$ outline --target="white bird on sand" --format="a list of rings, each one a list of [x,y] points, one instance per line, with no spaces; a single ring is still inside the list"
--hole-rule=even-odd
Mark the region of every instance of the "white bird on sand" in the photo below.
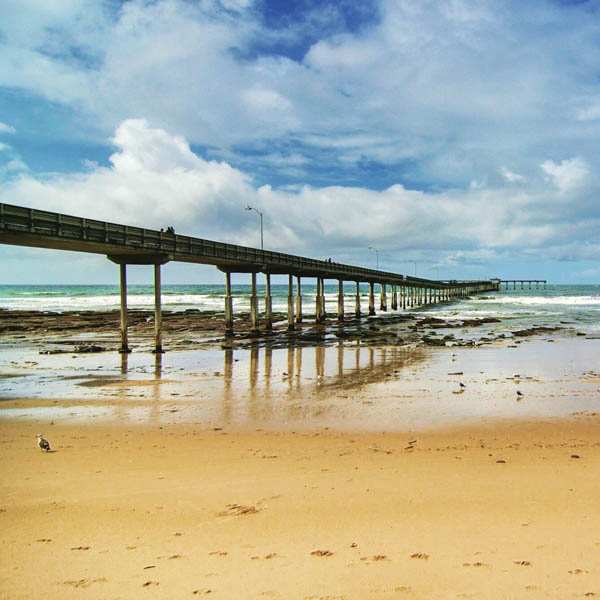
[[[37,442],[38,446],[42,451],[49,452],[51,448],[49,442],[44,438],[42,434],[38,433],[37,436]]]

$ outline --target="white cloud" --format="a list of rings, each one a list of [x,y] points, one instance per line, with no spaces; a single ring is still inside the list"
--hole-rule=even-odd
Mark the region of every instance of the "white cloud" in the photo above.
[[[523,182],[527,179],[525,177],[519,174],[515,173],[511,171],[505,167],[501,167],[500,172],[504,179],[511,183]]]
[[[401,261],[403,248],[442,258],[447,255],[478,261],[500,250],[545,252],[544,245],[564,243],[575,226],[547,209],[548,190],[524,189],[496,189],[485,186],[435,193],[411,190],[395,184],[381,191],[360,187],[332,186],[320,188],[305,186],[296,190],[254,186],[248,175],[224,162],[207,161],[193,153],[185,139],[149,125],[144,119],[133,119],[122,122],[112,140],[118,150],[110,157],[110,168],[89,163],[87,172],[70,175],[53,174],[45,177],[23,174],[0,188],[0,200],[89,217],[158,228],[173,224],[179,232],[256,246],[256,224],[243,209],[249,203],[265,210],[266,244],[270,248],[350,260],[374,242]]]
[[[229,151],[238,145],[268,147],[268,154],[293,139],[325,155],[334,166],[350,170],[362,159],[388,165],[410,160],[412,176],[426,181],[440,180],[442,185],[462,185],[496,172],[509,161],[518,173],[529,173],[546,158],[542,154],[547,143],[558,144],[566,157],[581,153],[581,138],[591,142],[600,134],[596,100],[600,93],[596,77],[599,40],[594,19],[590,19],[585,6],[563,7],[550,3],[494,2],[382,0],[376,4],[381,18],[360,32],[331,35],[321,34],[302,60],[257,53],[256,48],[303,38],[306,23],[276,31],[268,28],[260,17],[260,4],[244,0],[189,2],[182,0],[129,0],[118,7],[89,0],[67,0],[63,3],[10,0],[0,25],[0,85],[21,89],[75,109],[77,117],[108,134],[123,120],[139,115],[196,143]],[[317,20],[324,32],[327,18],[339,19],[322,10]]]
[[[589,168],[586,162],[580,158],[573,158],[571,159],[566,159],[558,163],[551,160],[547,160],[540,165],[543,171],[547,174],[554,185],[563,193],[569,192],[581,186],[587,179],[589,172]]]
[[[0,133],[12,134],[16,133],[16,129],[13,127],[5,123],[1,122],[0,123]]]

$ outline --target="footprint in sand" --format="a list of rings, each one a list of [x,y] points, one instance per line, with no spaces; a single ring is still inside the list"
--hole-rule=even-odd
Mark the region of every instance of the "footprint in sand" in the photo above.
[[[316,549],[318,550],[313,550],[310,554],[313,556],[324,557],[328,557],[333,556],[333,552],[328,550],[324,550]]]
[[[37,539],[36,542],[44,543],[48,543],[52,542],[52,539],[46,538],[39,538],[41,539]]]
[[[414,553],[410,555],[410,558],[414,559],[427,560],[429,559],[429,555],[425,553]]]
[[[147,581],[142,584],[142,587],[147,587],[158,586],[160,582],[156,581]]]
[[[225,551],[215,550],[217,551],[212,551],[208,553],[210,557],[211,556],[227,556],[229,552]]]
[[[90,546],[78,546],[76,547],[71,547],[70,549],[73,551],[86,551],[90,549]]]
[[[97,578],[92,580],[84,578],[79,580],[68,580],[63,582],[64,585],[68,585],[77,588],[86,588],[96,583],[103,583],[108,580],[105,578]]]
[[[225,510],[218,513],[218,516],[239,516],[258,513],[260,509],[254,506],[250,505],[228,504]]]
[[[520,560],[522,561],[514,561],[512,562],[516,565],[523,566],[531,566],[531,564],[530,562],[525,560]]]
[[[213,590],[209,589],[198,589],[191,592],[195,595],[206,595],[211,594]]]

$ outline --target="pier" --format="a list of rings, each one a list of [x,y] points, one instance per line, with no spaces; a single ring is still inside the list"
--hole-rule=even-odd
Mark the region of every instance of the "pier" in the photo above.
[[[545,287],[547,284],[547,280],[531,279],[511,279],[509,280],[498,280],[501,287],[503,283],[506,289],[510,289],[510,284],[512,284],[512,289],[517,289],[517,284],[520,284],[520,289],[524,289],[526,284],[528,287],[528,289],[531,289],[533,284],[537,288],[543,285]]]
[[[162,353],[161,268],[169,262],[183,262],[216,266],[224,275],[225,335],[234,336],[234,318],[231,274],[248,273],[251,279],[250,315],[253,333],[273,330],[271,290],[271,275],[286,275],[288,280],[287,330],[293,332],[305,318],[302,307],[302,280],[315,279],[317,284],[315,322],[322,323],[326,320],[324,283],[329,279],[338,282],[337,320],[342,323],[347,316],[344,312],[344,282],[356,283],[354,319],[363,317],[359,285],[369,284],[368,316],[376,315],[376,296],[379,292],[379,311],[399,311],[451,301],[481,292],[498,291],[504,281],[496,279],[467,281],[433,280],[334,262],[330,260],[320,260],[182,235],[175,233],[101,221],[7,204],[0,203],[0,243],[14,245],[100,254],[118,265],[120,286],[120,353],[131,352],[128,338],[127,307],[127,265],[147,265],[153,267],[155,299],[155,331],[154,352]],[[257,287],[257,274],[263,274],[265,282],[264,311],[260,314]],[[388,290],[392,304],[388,307]]]

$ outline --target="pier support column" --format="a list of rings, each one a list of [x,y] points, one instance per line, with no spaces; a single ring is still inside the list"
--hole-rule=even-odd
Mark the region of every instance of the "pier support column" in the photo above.
[[[155,316],[155,346],[154,353],[163,353],[162,342],[162,321],[161,298],[161,265],[155,262],[154,267]]]
[[[381,304],[380,306],[382,311],[383,311],[387,312],[387,287],[385,283],[381,283],[381,298],[380,300]]]
[[[259,325],[258,308],[257,285],[257,277],[254,271],[251,275],[251,288],[250,307],[251,329],[252,333],[258,333]]]
[[[321,290],[322,281],[320,277],[317,277],[316,286],[315,309],[315,323],[321,323],[321,315],[322,311],[321,306],[322,299]]]
[[[317,323],[319,322],[320,308],[321,295],[320,294],[320,278],[317,277],[316,282],[315,308],[315,322]]]
[[[288,331],[293,331],[295,328],[294,305],[293,284],[293,276],[290,274],[288,278]]]
[[[325,282],[324,278],[321,278],[320,290],[321,292],[320,311],[321,309],[320,318],[320,322],[325,322],[326,318],[326,311],[325,288]]]
[[[344,321],[344,298],[343,281],[341,278],[338,282],[338,304],[337,317],[340,322]]]
[[[360,282],[356,282],[355,304],[355,317],[360,319],[361,315],[361,305],[360,286]]]
[[[406,304],[406,299],[407,301],[406,294],[406,287],[402,285],[400,289],[401,291],[402,310],[406,310],[407,305]]]
[[[271,278],[270,273],[266,273],[265,276],[265,326],[267,331],[272,331],[272,307],[271,284]]]
[[[225,336],[233,336],[233,307],[231,289],[231,274],[228,270],[225,274]]]
[[[398,310],[398,301],[397,286],[393,285],[392,288],[392,293],[391,308],[394,312]]]
[[[373,316],[376,314],[375,311],[374,284],[374,283],[369,281],[369,316]]]
[[[301,277],[297,276],[296,302],[296,323],[301,323],[303,318],[302,311],[302,300],[301,281]]]
[[[127,329],[128,325],[127,294],[127,288],[126,265],[125,263],[119,265],[120,267],[120,328],[121,344],[119,350],[120,353],[126,354],[131,352],[128,343],[128,333]]]

